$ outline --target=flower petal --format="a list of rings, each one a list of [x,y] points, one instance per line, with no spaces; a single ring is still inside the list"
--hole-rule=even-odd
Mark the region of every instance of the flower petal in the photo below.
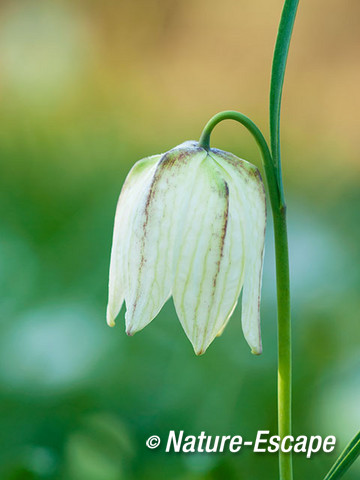
[[[175,148],[162,156],[156,167],[151,181],[147,184],[142,196],[137,205],[131,228],[131,244],[127,252],[128,263],[125,298],[127,309],[125,317],[128,334],[132,334],[146,326],[158,313],[170,295],[173,281],[173,263],[174,247],[178,234],[181,211],[185,208],[184,199],[188,198],[187,192],[196,173],[197,167],[206,155],[205,151],[193,145],[185,144]]]
[[[203,354],[211,342],[224,326],[234,310],[241,289],[244,267],[242,219],[238,206],[220,169],[210,156],[207,156],[198,169],[196,178],[187,209],[182,221],[183,231],[180,237],[177,262],[173,290],[174,304],[181,323],[197,354]]]
[[[242,326],[245,337],[254,354],[260,354],[262,350],[260,323],[260,302],[262,275],[266,219],[266,205],[264,188],[259,171],[256,167],[232,154],[215,149],[211,149],[211,154],[222,167],[228,172],[232,179],[231,184],[246,207],[243,209],[246,215],[245,224],[245,273],[242,303]]]
[[[121,308],[125,295],[125,269],[127,265],[126,258],[128,247],[128,241],[136,205],[153,176],[157,163],[160,159],[162,155],[156,155],[139,161],[133,166],[126,179],[119,198],[116,210],[111,253],[109,280],[109,287],[107,313],[107,323],[111,326],[115,326],[115,320]]]

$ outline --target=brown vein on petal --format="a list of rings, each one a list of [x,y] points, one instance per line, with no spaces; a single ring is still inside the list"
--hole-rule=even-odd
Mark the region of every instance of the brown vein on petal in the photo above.
[[[193,154],[193,152],[188,150],[180,151],[182,150],[173,150],[175,151],[170,151],[163,155],[157,166],[149,189],[149,193],[146,201],[144,210],[143,235],[141,239],[140,255],[141,255],[139,268],[138,281],[138,287],[141,275],[141,273],[146,262],[145,253],[145,245],[149,220],[149,211],[156,192],[156,187],[161,178],[163,173],[172,169],[177,164],[179,166],[184,163],[189,156]],[[138,288],[137,291],[135,300],[133,304],[133,313],[135,311],[140,294],[140,289]]]
[[[237,294],[234,303],[229,310],[225,317],[226,319],[221,329],[223,331],[235,308],[237,304],[239,296],[241,292],[245,274],[245,256],[243,252],[242,257],[241,264]],[[239,204],[232,207],[233,211],[238,209],[238,207],[242,210],[243,204],[241,198],[238,194],[236,187],[230,194],[232,197],[234,202]],[[243,225],[243,221],[239,216],[237,219],[239,223],[240,227],[241,237],[241,246],[244,250],[245,242],[245,237]],[[226,175],[231,177],[231,173],[226,169],[222,163],[219,163],[211,154],[211,156],[218,166],[224,173]],[[226,272],[225,278],[223,284],[223,289],[221,297],[223,298],[224,292],[226,287],[227,277],[229,273],[230,269],[230,265]],[[229,258],[231,258],[231,254],[233,247],[233,243],[232,238],[230,235]],[[220,303],[219,304],[215,319],[219,316],[220,307]],[[239,173],[237,170],[236,172],[238,175]],[[235,201],[234,195],[237,199]]]
[[[226,207],[224,213],[223,219],[223,223],[220,236],[220,253],[218,261],[216,263],[216,270],[215,274],[213,278],[213,282],[211,296],[211,300],[209,303],[208,312],[210,311],[210,308],[213,304],[216,290],[217,282],[220,270],[221,262],[223,258],[223,254],[226,234],[227,232],[228,221],[229,211],[229,188],[227,183],[224,179],[224,192],[222,192],[226,201]],[[203,342],[200,350],[205,350],[204,341],[205,343],[206,335],[208,330],[209,324],[208,325],[210,315],[208,314],[208,320],[206,323],[204,330]]]
[[[228,223],[229,205],[229,190],[228,185],[226,181],[224,181],[225,192],[226,204],[226,209],[225,211],[223,224],[220,237],[220,257],[217,263],[217,270],[213,280],[213,286],[215,290],[218,275],[220,270],[220,264],[223,257],[223,252]],[[214,296],[214,291],[213,294]]]

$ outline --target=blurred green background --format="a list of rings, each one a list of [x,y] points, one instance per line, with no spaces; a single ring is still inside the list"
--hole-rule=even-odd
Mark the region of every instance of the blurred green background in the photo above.
[[[165,151],[187,139],[197,139],[206,121],[219,110],[236,109],[248,114],[267,132],[267,106],[272,52],[282,5],[280,0],[231,0],[9,1],[0,4],[0,316],[0,479],[124,480],[277,479],[277,455],[251,453],[204,455],[163,454],[169,429],[184,429],[187,434],[240,434],[251,440],[260,428],[276,432],[276,343],[274,261],[271,219],[268,227],[262,303],[263,356],[252,357],[241,332],[239,307],[224,333],[200,359],[195,356],[169,301],[157,319],[133,338],[125,337],[122,312],[114,330],[105,325],[108,268],[115,204],[126,173],[138,158]],[[294,458],[296,479],[320,479],[360,425],[359,310],[359,163],[360,5],[359,0],[303,2],[300,6],[290,54],[284,93],[282,131],[284,177],[288,203],[293,309],[294,362],[294,433],[336,435],[339,444],[333,454],[298,455]],[[228,121],[215,129],[213,144],[260,165],[258,151],[241,127]],[[148,436],[156,434],[164,439],[161,448],[151,451],[144,446]],[[360,478],[359,461],[345,477],[349,480]]]

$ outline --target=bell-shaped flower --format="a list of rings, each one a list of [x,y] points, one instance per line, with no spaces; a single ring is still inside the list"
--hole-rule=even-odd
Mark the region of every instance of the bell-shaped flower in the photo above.
[[[121,192],[116,212],[111,255],[107,322],[112,327],[125,299],[126,306],[126,330],[129,336],[143,328],[154,319],[168,298],[172,295],[176,311],[181,323],[197,354],[203,354],[214,338],[222,333],[237,304],[242,287],[242,326],[245,337],[253,353],[258,354],[262,352],[260,325],[260,298],[266,217],[265,193],[260,174],[256,167],[230,153],[215,149],[205,150],[196,142],[185,142],[164,154],[152,156],[139,161],[133,167],[128,175]]]

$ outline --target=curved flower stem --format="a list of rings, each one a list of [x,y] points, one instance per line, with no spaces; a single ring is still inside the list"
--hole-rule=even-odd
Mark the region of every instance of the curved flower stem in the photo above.
[[[291,434],[291,335],[289,263],[286,216],[286,207],[282,191],[281,180],[277,175],[277,170],[265,139],[258,127],[247,116],[235,111],[225,111],[217,114],[206,125],[200,138],[199,145],[206,149],[210,149],[210,136],[213,129],[218,123],[226,119],[231,119],[237,121],[246,127],[253,136],[261,151],[263,164],[267,182],[274,222],[275,251],[276,259],[276,273],[278,316],[278,422],[279,434],[281,438]],[[279,452],[280,472],[280,480],[292,480],[292,459],[291,454],[282,452],[280,448]]]
[[[263,135],[259,129],[253,121],[242,113],[236,111],[228,110],[219,113],[212,117],[206,125],[202,133],[199,141],[199,145],[206,150],[210,150],[210,136],[215,126],[224,120],[230,119],[238,122],[247,128],[254,138],[260,149],[266,177],[269,191],[272,210],[276,210],[279,206],[280,198],[278,185],[273,162],[269,148]]]

